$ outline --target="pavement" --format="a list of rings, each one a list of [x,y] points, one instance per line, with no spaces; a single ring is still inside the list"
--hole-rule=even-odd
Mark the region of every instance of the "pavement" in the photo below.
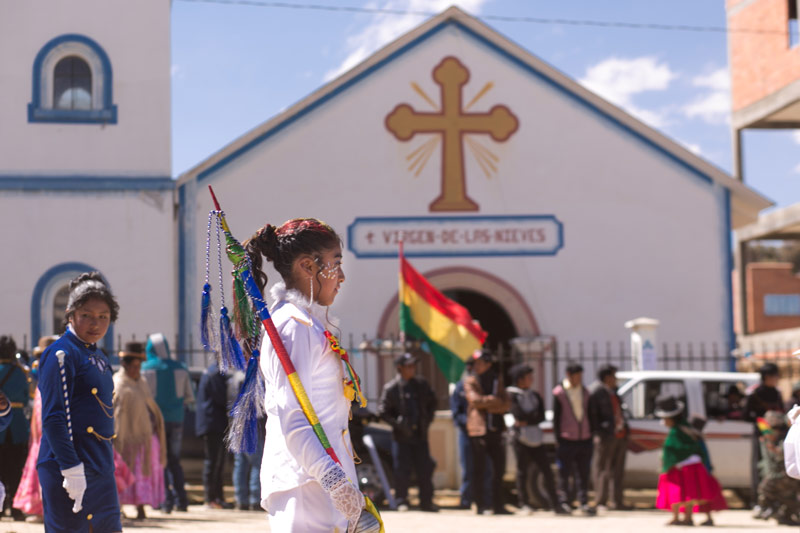
[[[510,533],[534,528],[562,533],[587,533],[600,530],[618,533],[640,533],[686,531],[685,527],[667,526],[668,513],[654,510],[614,511],[601,511],[597,517],[572,516],[556,516],[549,512],[539,511],[529,516],[512,515],[502,516],[477,516],[474,512],[444,508],[438,513],[428,513],[412,510],[406,512],[386,511],[382,513],[387,533],[418,531],[437,533],[451,532]],[[140,533],[158,533],[179,532],[194,533],[209,532],[262,533],[270,531],[265,512],[258,511],[210,510],[200,506],[190,506],[189,512],[166,514],[148,509],[148,518],[142,521],[125,520],[122,527],[126,531]],[[779,526],[773,521],[769,522],[754,520],[749,510],[728,510],[713,514],[716,527],[729,532],[796,531],[796,527]],[[40,533],[44,531],[43,525],[11,521],[7,516],[0,521],[0,533]],[[129,516],[135,516],[135,507],[124,505],[124,512]],[[699,524],[705,517],[695,516],[695,522]]]

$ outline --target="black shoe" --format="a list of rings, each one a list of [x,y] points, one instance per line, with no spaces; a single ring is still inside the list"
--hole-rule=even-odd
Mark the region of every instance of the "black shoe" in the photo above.
[[[251,509],[250,505],[248,504],[239,504],[238,503],[237,508],[239,511],[250,511]]]
[[[218,500],[217,502],[219,505],[221,509],[233,509],[234,505],[231,503],[224,500]]]
[[[10,512],[12,517],[14,521],[25,521],[26,519],[26,515],[19,509],[11,507]]]
[[[512,512],[508,510],[504,507],[500,507],[493,510],[493,514],[496,515],[509,515],[513,514]]]
[[[597,513],[597,509],[587,504],[583,504],[582,506],[581,504],[581,510],[585,515],[590,516],[595,516]]]
[[[165,502],[160,506],[160,510],[166,514],[170,514],[173,510],[173,505]]]
[[[180,504],[174,509],[179,512],[187,512],[188,510],[188,505],[186,504]]]
[[[563,502],[556,504],[554,511],[556,515],[571,515],[572,509],[569,504]]]
[[[439,512],[439,507],[436,505],[432,503],[425,505],[420,505],[420,510],[424,512]]]
[[[143,505],[139,505],[138,507],[137,505],[137,515],[135,519],[136,520],[142,520],[146,519],[146,515],[145,510]]]
[[[471,509],[471,502],[465,501],[461,501],[459,505],[459,509],[462,509],[467,510]]]

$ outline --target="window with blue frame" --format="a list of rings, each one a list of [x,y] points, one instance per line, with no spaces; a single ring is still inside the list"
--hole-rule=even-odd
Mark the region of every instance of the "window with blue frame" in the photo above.
[[[766,294],[764,297],[764,312],[766,316],[800,316],[800,294]]]
[[[51,40],[40,50],[35,59],[33,67],[32,97],[28,109],[28,122],[60,122],[113,124],[117,122],[117,108],[113,101],[113,75],[110,61],[104,50],[93,40],[86,36],[75,34],[66,34]]]

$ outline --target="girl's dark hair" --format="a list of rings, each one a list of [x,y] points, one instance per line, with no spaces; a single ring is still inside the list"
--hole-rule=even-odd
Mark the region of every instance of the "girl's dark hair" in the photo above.
[[[268,281],[267,275],[262,271],[262,256],[272,263],[276,270],[287,283],[291,280],[293,263],[299,257],[305,255],[318,259],[320,253],[341,244],[341,239],[331,226],[316,219],[310,218],[296,218],[288,221],[278,228],[270,224],[265,225],[249,239],[243,243],[251,262],[251,272],[262,293]]]
[[[69,282],[69,288],[70,292],[64,321],[66,325],[75,311],[91,299],[98,299],[103,301],[109,306],[111,322],[115,322],[118,318],[119,306],[102,276],[98,271],[92,272],[84,272]]]

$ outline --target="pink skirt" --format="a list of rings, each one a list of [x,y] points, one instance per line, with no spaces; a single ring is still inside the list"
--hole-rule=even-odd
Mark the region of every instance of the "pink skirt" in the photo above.
[[[164,479],[163,470],[160,464],[160,446],[158,436],[154,434],[151,441],[150,458],[150,471],[143,471],[144,455],[144,447],[137,453],[134,467],[132,470],[134,478],[134,483],[120,493],[120,504],[142,505],[146,504],[156,508],[164,501]]]
[[[693,505],[693,511],[698,512],[716,511],[726,509],[727,505],[723,496],[719,482],[708,472],[702,463],[694,463],[680,468],[674,467],[659,477],[656,507],[660,509],[671,510],[674,504],[680,504],[692,501],[704,501],[703,505]]]
[[[41,436],[41,397],[38,387],[35,392],[34,403],[31,420],[31,435],[28,450],[28,454],[18,488],[13,500],[13,507],[19,509],[27,515],[43,515],[43,509],[37,467]]]

